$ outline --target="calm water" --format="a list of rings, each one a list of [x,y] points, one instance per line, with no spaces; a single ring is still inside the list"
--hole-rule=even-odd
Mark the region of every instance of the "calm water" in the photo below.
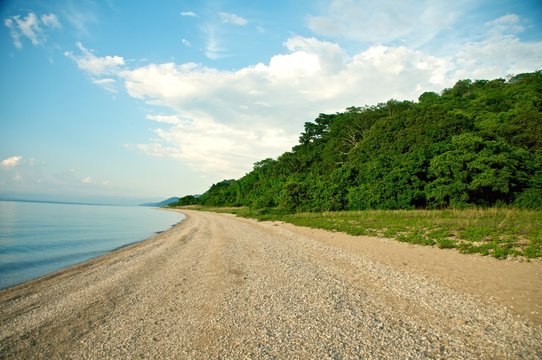
[[[160,231],[166,230],[184,218],[182,214],[145,207],[131,207],[84,205],[0,201],[0,289],[38,277],[103,254],[119,247],[145,239]]]

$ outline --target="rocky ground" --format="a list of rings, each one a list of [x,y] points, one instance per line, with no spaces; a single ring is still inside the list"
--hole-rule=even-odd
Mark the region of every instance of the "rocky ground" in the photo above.
[[[0,292],[0,358],[31,359],[111,359],[120,358],[237,359],[248,358],[289,359],[420,359],[435,358],[458,359],[542,359],[542,322],[539,314],[542,279],[540,263],[511,263],[432,248],[424,248],[383,239],[358,238],[317,230],[301,229],[289,225],[236,218],[230,215],[184,211],[189,216],[178,226],[149,240],[40,279]]]

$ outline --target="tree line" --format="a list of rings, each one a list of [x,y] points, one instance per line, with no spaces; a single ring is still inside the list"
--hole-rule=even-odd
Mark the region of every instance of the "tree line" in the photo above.
[[[201,196],[185,196],[174,205],[245,206],[255,209],[277,208],[290,212],[380,209],[426,209],[479,206],[511,206],[523,208],[542,208],[542,71],[517,75],[506,80],[462,80],[440,93],[424,92],[415,102],[392,100],[373,106],[351,107],[340,113],[319,115],[313,122],[307,122],[296,146],[276,159],[265,159],[254,164],[254,169],[238,180],[225,180],[215,184]]]

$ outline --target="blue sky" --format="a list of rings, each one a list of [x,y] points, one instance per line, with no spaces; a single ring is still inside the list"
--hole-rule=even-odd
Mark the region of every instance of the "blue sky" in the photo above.
[[[436,1],[363,1],[347,0],[317,1],[152,1],[5,1],[0,3],[2,26],[0,34],[0,195],[73,201],[127,202],[204,192],[211,184],[226,178],[237,178],[251,170],[253,162],[282,154],[295,144],[305,122],[313,120],[319,113],[341,111],[349,106],[372,105],[392,98],[415,100],[423,91],[440,91],[462,78],[489,79],[542,69],[542,1]]]

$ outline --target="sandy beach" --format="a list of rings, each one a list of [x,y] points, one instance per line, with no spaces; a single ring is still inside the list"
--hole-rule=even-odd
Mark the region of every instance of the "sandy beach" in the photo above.
[[[542,262],[501,261],[477,255],[461,255],[455,251],[412,245],[386,239],[358,237],[284,224],[237,218],[231,215],[182,210],[188,217],[175,227],[150,239],[56,273],[0,292],[0,358],[5,359],[229,359],[252,358],[281,359],[346,359],[355,358],[400,359],[454,358],[461,359],[542,359]]]

